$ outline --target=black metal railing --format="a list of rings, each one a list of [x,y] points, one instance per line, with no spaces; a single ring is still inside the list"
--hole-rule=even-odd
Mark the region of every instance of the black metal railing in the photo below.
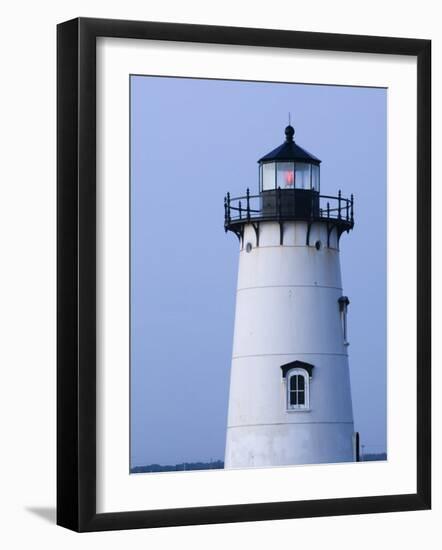
[[[225,228],[249,221],[262,221],[269,220],[284,221],[295,220],[316,221],[328,221],[341,224],[350,228],[354,226],[354,198],[352,194],[350,199],[343,198],[340,190],[337,196],[322,195],[306,192],[300,194],[298,190],[283,190],[279,188],[269,194],[265,192],[257,195],[251,195],[248,188],[245,196],[232,198],[228,192],[224,199],[225,221]],[[306,209],[305,202],[307,197],[312,202]],[[297,207],[302,198],[302,208]]]

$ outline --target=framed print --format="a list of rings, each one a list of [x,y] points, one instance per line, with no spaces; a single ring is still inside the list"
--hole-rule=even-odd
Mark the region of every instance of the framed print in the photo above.
[[[431,506],[430,238],[431,174],[430,42],[425,40],[81,18],[58,25],[58,433],[57,523],[76,532],[427,509]]]

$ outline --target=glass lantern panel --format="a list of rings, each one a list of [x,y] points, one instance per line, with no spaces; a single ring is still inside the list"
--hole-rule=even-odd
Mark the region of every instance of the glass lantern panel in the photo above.
[[[311,189],[311,165],[304,163],[296,163],[296,188],[301,189]]]
[[[275,189],[275,163],[266,163],[262,165],[262,189],[263,191]]]
[[[316,165],[312,165],[312,189],[316,191],[320,191],[320,177],[319,172],[320,168]]]
[[[277,162],[277,187],[283,189],[294,189],[295,185],[295,179],[294,162]]]

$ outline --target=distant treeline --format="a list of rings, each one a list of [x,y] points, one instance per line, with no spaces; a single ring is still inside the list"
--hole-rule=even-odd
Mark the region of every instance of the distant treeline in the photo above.
[[[385,453],[366,453],[368,454],[364,454],[361,458],[361,461],[378,461],[387,460],[387,454]]]
[[[149,465],[132,467],[131,469],[131,473],[152,473],[156,472],[179,471],[199,470],[220,469],[224,469],[224,462],[220,460],[209,462],[187,462],[174,465],[170,465],[150,464]]]
[[[224,462],[220,460],[209,462],[188,462],[172,465],[151,464],[142,466],[136,466],[131,468],[131,473],[155,473],[159,472],[182,471],[199,470],[220,469],[224,469]],[[368,453],[361,456],[361,461],[381,461],[387,459],[387,453]]]

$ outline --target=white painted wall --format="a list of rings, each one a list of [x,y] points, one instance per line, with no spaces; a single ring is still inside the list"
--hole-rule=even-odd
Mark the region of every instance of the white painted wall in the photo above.
[[[258,247],[255,230],[250,224],[245,226],[243,245],[240,250],[233,349],[225,462],[227,468],[232,468],[349,461],[353,460],[353,420],[347,350],[344,340],[338,300],[343,295],[337,235],[333,230],[328,249],[326,223],[313,224],[310,236],[310,246],[306,246],[307,224],[303,222],[288,222],[284,224],[284,241],[281,247],[279,223],[265,222],[260,225]],[[308,411],[286,409],[287,380],[282,377],[280,366],[295,360],[303,361],[314,365],[310,386],[310,407]],[[319,251],[314,245],[318,240],[322,243]],[[252,249],[247,252],[247,243],[252,244]]]

